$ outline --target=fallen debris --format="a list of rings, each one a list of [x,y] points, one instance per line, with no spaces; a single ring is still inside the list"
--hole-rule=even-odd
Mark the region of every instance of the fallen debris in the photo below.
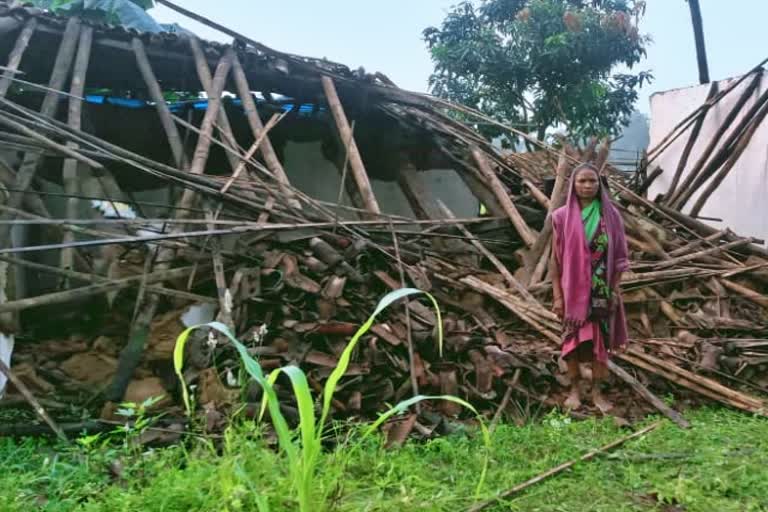
[[[120,402],[165,397],[156,407],[176,408],[179,393],[171,362],[175,339],[186,327],[217,319],[231,327],[267,371],[288,364],[302,365],[314,390],[321,390],[349,339],[385,292],[409,285],[432,293],[442,308],[444,347],[438,350],[438,318],[427,306],[413,300],[382,315],[361,344],[333,402],[336,417],[372,417],[386,405],[416,394],[451,394],[466,399],[495,422],[509,411],[558,406],[568,382],[559,370],[560,323],[550,309],[551,289],[545,262],[551,243],[550,212],[562,204],[569,171],[579,162],[592,161],[605,172],[619,199],[628,231],[633,271],[622,286],[634,348],[616,358],[614,397],[618,418],[635,420],[656,409],[685,427],[685,418],[658,397],[673,393],[679,406],[711,399],[754,414],[766,414],[768,305],[768,258],[759,241],[713,228],[670,207],[644,198],[605,162],[609,148],[594,141],[585,150],[544,148],[540,155],[501,156],[474,131],[451,116],[451,110],[479,119],[481,114],[427,96],[405,92],[379,78],[358,76],[341,65],[278,53],[245,39],[227,47],[180,35],[143,38],[117,29],[60,19],[0,3],[0,17],[16,22],[16,51],[0,48],[0,62],[49,84],[41,110],[26,91],[10,87],[0,95],[5,130],[0,133],[0,149],[22,147],[23,158],[0,177],[9,199],[1,204],[0,239],[22,228],[29,242],[2,244],[0,260],[33,283],[31,296],[10,296],[0,307],[0,313],[21,313],[14,364],[29,364],[51,388],[37,387],[38,394],[71,394],[111,418]],[[108,66],[106,55],[126,64],[125,83],[151,100],[140,104],[141,119],[163,145],[150,151],[123,143],[103,124],[85,130],[56,117],[58,103],[82,101],[59,93],[78,45],[94,45],[91,66]],[[259,410],[260,390],[252,385],[240,390],[238,357],[223,340],[198,330],[187,344],[185,376],[214,431],[230,409]],[[132,214],[107,217],[92,209],[64,219],[50,216],[46,189],[58,179],[65,160],[83,165],[81,189],[71,182],[64,198],[86,197]],[[414,430],[427,436],[443,432],[445,420],[461,414],[456,403],[429,404],[391,428],[390,443],[397,445]],[[450,167],[473,205],[485,204],[492,216],[459,215],[467,206],[423,182],[431,169]],[[53,70],[18,56],[28,44],[36,48],[38,32],[61,39],[63,55]],[[320,181],[301,187],[291,183],[332,160],[340,174],[330,202],[315,198]],[[305,139],[321,141],[323,157],[286,170],[285,147]],[[208,93],[202,116],[194,111],[201,99],[172,105],[162,94],[186,80]],[[374,189],[395,184],[402,189],[402,203],[384,203]],[[88,87],[114,86],[109,75],[88,73]],[[231,79],[236,83],[238,104],[221,96]],[[163,193],[163,201],[136,198],[146,187]],[[180,68],[190,63],[193,75],[180,78],[162,67]],[[66,254],[72,269],[43,263]],[[271,92],[295,93],[290,109]],[[96,183],[111,192],[95,198],[86,192]],[[104,115],[100,106],[83,105],[89,116]],[[94,30],[94,37],[76,38],[81,26]],[[286,417],[295,417],[286,399]]]

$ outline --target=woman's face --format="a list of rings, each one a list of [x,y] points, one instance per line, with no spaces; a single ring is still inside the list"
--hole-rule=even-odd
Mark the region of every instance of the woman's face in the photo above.
[[[597,196],[599,189],[599,182],[597,173],[591,169],[587,168],[579,171],[575,179],[575,190],[578,198],[586,200],[593,199]]]

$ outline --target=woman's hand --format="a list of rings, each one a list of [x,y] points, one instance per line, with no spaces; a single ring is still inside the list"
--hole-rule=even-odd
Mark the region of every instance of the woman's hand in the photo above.
[[[555,297],[553,301],[553,311],[558,317],[558,318],[562,320],[564,316],[564,303],[562,297]]]

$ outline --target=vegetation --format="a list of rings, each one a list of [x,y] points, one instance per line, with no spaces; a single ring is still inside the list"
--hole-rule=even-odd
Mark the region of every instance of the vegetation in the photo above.
[[[39,510],[50,512],[136,512],[148,510],[174,512],[297,510],[288,461],[276,453],[252,423],[241,423],[231,428],[219,442],[192,438],[185,445],[136,453],[119,443],[91,444],[87,450],[58,446],[31,439],[16,443],[8,439],[0,439],[0,510],[8,512]],[[688,511],[759,511],[768,508],[768,481],[765,477],[765,466],[768,461],[768,424],[764,419],[714,408],[689,414],[694,427],[684,431],[670,424],[594,462],[577,465],[573,470],[533,488],[491,511]],[[398,451],[386,451],[380,438],[372,437],[361,443],[348,441],[342,449],[318,454],[317,493],[329,496],[329,509],[341,511],[461,511],[472,503],[477,479],[486,460],[482,439],[459,435],[422,443],[410,443]],[[540,422],[522,427],[502,425],[492,434],[492,460],[483,494],[488,497],[626,433],[610,419],[573,422],[553,413]]]
[[[25,0],[37,7],[50,10],[55,13],[65,15],[75,15],[115,25],[121,25],[141,31],[150,32],[159,32],[162,28],[145,11],[155,6],[153,0]]]
[[[314,401],[306,375],[299,367],[291,365],[276,369],[269,376],[265,376],[258,362],[248,352],[247,347],[234,337],[225,325],[216,322],[187,329],[178,338],[174,355],[175,370],[182,384],[183,398],[188,414],[192,412],[191,399],[184,381],[183,366],[186,342],[191,332],[200,327],[210,328],[226,336],[238,352],[247,375],[258,383],[264,392],[264,400],[261,415],[268,410],[278,439],[281,455],[284,455],[290,471],[290,476],[298,496],[298,509],[303,512],[317,511],[319,505],[327,503],[327,496],[317,494],[316,479],[323,441],[334,395],[339,382],[347,372],[354,350],[358,342],[373,325],[376,319],[385,309],[399,300],[412,295],[425,294],[434,306],[437,319],[437,341],[442,354],[442,326],[439,308],[433,296],[419,290],[405,288],[391,292],[382,298],[373,313],[352,337],[339,359],[339,363],[326,382],[323,392],[320,419],[316,419]],[[299,425],[295,432],[291,431],[280,409],[280,403],[274,386],[281,375],[285,375],[290,381],[299,414]],[[434,397],[418,396],[402,402],[381,415],[367,430],[364,437],[373,432],[389,418],[424,400],[437,399],[456,402],[478,415],[473,406],[458,398],[449,396]],[[260,510],[268,510],[265,496],[257,495]],[[481,419],[480,424],[486,446],[490,443],[487,431]],[[477,494],[482,487],[487,467],[480,472]]]
[[[435,66],[430,82],[432,93],[481,111],[497,120],[543,139],[550,127],[563,127],[573,136],[615,135],[627,124],[638,96],[638,89],[651,79],[649,72],[623,73],[618,70],[633,68],[644,56],[648,37],[639,34],[638,23],[645,9],[645,2],[641,0],[472,0],[461,2],[450,10],[440,27],[429,27],[423,32]],[[481,126],[488,137],[501,135],[502,131],[490,126]],[[511,138],[502,141],[511,144]]]

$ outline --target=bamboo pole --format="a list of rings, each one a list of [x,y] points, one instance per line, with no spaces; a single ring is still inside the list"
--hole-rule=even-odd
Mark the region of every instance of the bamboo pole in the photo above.
[[[720,283],[728,289],[741,295],[751,301],[765,308],[768,308],[768,297],[748,287],[726,279],[719,279]]]
[[[206,58],[203,51],[199,40],[196,36],[192,35],[188,39],[199,79],[208,97],[212,97],[215,93],[213,89],[213,78]],[[220,108],[218,115],[218,124],[219,132],[225,144],[234,150],[238,150],[238,145],[233,133],[230,121],[225,108]],[[233,154],[229,152],[225,152],[228,160],[233,171],[239,166],[240,160]]]
[[[498,176],[491,168],[485,156],[478,148],[473,148],[472,153],[473,157],[480,171],[487,181],[487,184],[493,192],[504,211],[512,223],[520,237],[529,249],[536,243],[536,237],[520,214]]]
[[[0,304],[0,313],[19,311],[26,309],[48,305],[65,303],[134,286],[145,278],[152,283],[181,277],[185,277],[191,273],[191,267],[160,271],[147,276],[141,275],[98,283],[91,285],[29,298],[12,301]]]
[[[565,150],[558,156],[558,163],[555,174],[556,178],[554,187],[549,202],[549,206],[544,226],[536,241],[533,246],[525,257],[525,268],[527,276],[532,277],[539,262],[547,254],[547,247],[551,247],[552,233],[553,228],[551,220],[552,214],[557,208],[563,206],[566,196],[566,189],[568,185],[568,171],[571,165]],[[533,284],[528,278],[528,287]]]
[[[717,132],[711,139],[708,145],[701,154],[695,165],[688,173],[685,179],[675,194],[665,200],[665,204],[677,209],[681,209],[693,193],[706,179],[702,177],[702,173],[709,162],[716,162],[718,154],[730,145],[726,140],[726,134],[758,87],[762,78],[762,74],[757,74],[744,91],[722,122]],[[762,98],[768,93],[767,91],[754,105],[762,105]],[[730,134],[738,136],[738,130],[734,128]],[[744,119],[749,119],[755,114],[745,115]],[[719,145],[721,149],[715,152]]]
[[[546,311],[530,293],[513,275],[501,261],[493,254],[464,226],[460,222],[455,225],[464,235],[493,265],[505,279],[510,286],[515,290],[527,301],[540,308],[546,312]],[[456,218],[452,211],[441,201],[437,199],[437,204],[446,218],[455,220]],[[556,320],[556,317],[549,319]]]
[[[68,124],[79,131],[82,125],[82,99],[84,95],[87,72],[89,66],[93,36],[93,29],[87,25],[81,30],[78,51],[75,61],[70,90],[68,117]],[[79,217],[79,202],[75,196],[81,192],[78,177],[79,164],[77,160],[69,159],[64,162],[62,170],[62,177],[65,193],[73,196],[66,199],[65,216],[70,219],[75,219]],[[74,249],[68,248],[61,251],[60,264],[63,269],[74,269]],[[75,241],[75,232],[66,229],[61,243],[67,244]],[[70,142],[67,146],[77,150],[78,145]]]
[[[4,361],[0,360],[0,372],[6,376],[22,394],[27,402],[31,405],[35,413],[48,425],[61,441],[68,444],[69,440],[63,431],[48,414],[43,407],[23,382],[15,374],[11,369]]]
[[[689,428],[690,424],[679,412],[671,408],[622,368],[611,361],[607,361],[609,370],[632,388],[637,393],[668,418],[682,428]]]
[[[49,89],[44,98],[40,111],[43,116],[53,117],[57,109],[60,97],[59,92],[63,87],[68,76],[73,61],[81,25],[78,18],[73,17],[68,20],[56,57],[49,82]],[[16,181],[13,188],[17,191],[10,194],[7,205],[11,208],[17,209],[23,204],[24,194],[30,187],[35,177],[39,160],[39,155],[35,153],[26,153],[16,176]],[[0,246],[7,246],[10,234],[11,226],[0,226]],[[0,119],[8,126],[9,119],[4,114]],[[6,214],[1,218],[11,220],[16,216]],[[99,169],[101,164],[96,164]]]
[[[716,95],[718,89],[717,82],[713,82],[711,85],[701,113],[697,117],[680,158],[678,162],[678,165],[666,195],[670,197],[674,195],[683,173],[688,161],[691,152],[697,140],[711,106],[708,102]]]
[[[235,51],[229,48],[218,64],[214,77],[211,90],[212,96],[209,96],[207,109],[200,128],[201,135],[198,140],[189,169],[190,174],[197,175],[203,175],[210,152],[213,129],[221,107],[221,98],[232,63]],[[185,189],[178,204],[180,210],[190,209],[193,205],[197,193],[190,189]]]
[[[599,455],[647,434],[660,427],[663,423],[657,422],[634,433],[612,442],[598,449],[589,452],[578,459],[562,464],[543,473],[506,491],[501,493],[489,500],[474,505],[467,510],[467,512],[479,512],[489,507],[494,505],[501,500],[507,499],[551,477],[561,473],[569,469],[574,466],[579,462],[585,462],[594,459]]]
[[[183,144],[182,139],[176,126],[172,119],[171,113],[155,75],[145,49],[143,42],[138,38],[132,39],[132,46],[138,67],[148,91],[150,98],[154,103],[164,130],[169,141],[170,148],[173,155],[176,166],[181,169],[185,169],[189,165],[183,150]]]
[[[427,220],[433,218],[433,213],[435,213],[436,206],[430,197],[418,173],[417,169],[410,165],[398,171],[398,183],[411,208],[418,219]]]
[[[17,39],[14,47],[10,54],[2,76],[0,79],[0,97],[5,97],[13,81],[14,76],[18,70],[24,54],[37,27],[37,20],[34,18],[29,18],[25,24]]]
[[[690,262],[697,259],[707,256],[711,256],[720,253],[751,243],[752,239],[738,239],[723,245],[699,251],[694,253],[681,256],[661,262],[660,262],[654,266],[660,270]]]
[[[360,194],[363,204],[357,206],[362,206],[370,213],[376,215],[382,214],[380,208],[372,189],[361,155],[354,139],[350,125],[331,77],[323,76],[321,80],[325,96],[334,119],[341,141],[345,145],[354,182]]]
[[[234,80],[238,91],[238,95],[243,103],[244,111],[252,132],[255,141],[259,139],[264,131],[264,127],[260,118],[258,112],[246,75],[239,58],[235,55],[232,68]],[[260,146],[260,150],[267,168],[278,182],[289,184],[289,179],[275,151],[270,139],[265,135]]]
[[[751,122],[751,125],[747,128],[734,148],[732,153],[727,160],[718,173],[709,183],[699,196],[691,210],[691,216],[695,217],[699,215],[704,206],[713,193],[717,190],[725,178],[726,178],[750,143],[755,133],[762,123],[768,113],[768,99],[760,111]]]

